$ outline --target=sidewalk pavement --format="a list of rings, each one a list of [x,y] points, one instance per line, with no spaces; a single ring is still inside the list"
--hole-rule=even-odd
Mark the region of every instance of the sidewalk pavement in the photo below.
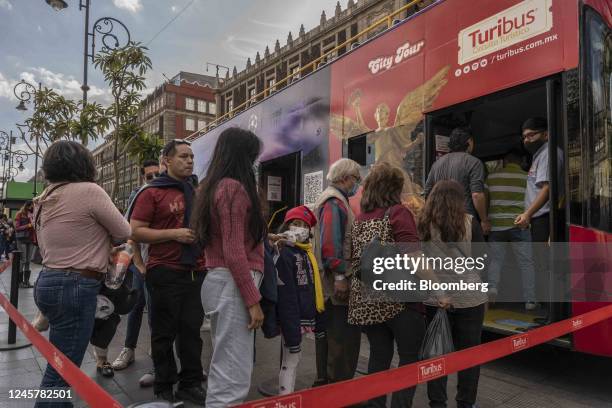
[[[540,346],[482,366],[478,397],[480,408],[567,408],[612,407],[612,359],[575,353],[550,346]],[[137,402],[154,399],[152,388],[140,388],[137,380],[153,366],[148,353],[150,342],[149,330],[145,315],[136,352],[136,361],[127,369],[115,372],[114,378],[107,379],[97,374],[92,348],[88,348],[81,369],[88,375],[93,378],[119,402],[125,406]],[[0,351],[0,407],[30,407],[33,403],[8,401],[8,389],[37,389],[47,362],[34,347],[28,347],[20,350]],[[259,331],[256,337],[256,360],[252,384],[248,399],[253,400],[263,397],[258,391],[258,385],[264,382],[275,382],[278,374],[280,351],[280,339],[265,339]],[[309,337],[304,341],[297,383],[297,389],[310,387],[315,378],[314,338]],[[36,310],[31,289],[19,289],[19,311],[30,320],[34,317]],[[125,339],[126,319],[122,318],[118,331],[109,349],[109,361],[114,360],[121,350]],[[201,332],[204,343],[202,357],[203,365],[206,371],[210,361],[211,345],[209,332]],[[9,267],[0,277],[0,291],[9,297],[11,271]],[[427,407],[426,386],[422,385],[417,388],[414,407]],[[364,372],[367,366],[368,350],[367,340],[363,335],[359,371]],[[0,308],[0,336],[8,336],[8,318],[4,310]],[[449,379],[449,400],[454,398],[457,377],[453,374]],[[36,280],[41,267],[33,264],[32,283]],[[77,398],[75,402],[75,407],[85,407],[85,403]],[[449,401],[449,407],[453,407],[455,403]],[[186,407],[196,406],[187,403]],[[397,355],[393,364],[397,364]]]

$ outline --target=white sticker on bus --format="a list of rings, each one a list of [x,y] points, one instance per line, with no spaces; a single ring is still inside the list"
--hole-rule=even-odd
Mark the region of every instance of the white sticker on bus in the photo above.
[[[552,0],[526,0],[460,31],[458,37],[458,44],[459,48],[458,61],[460,65],[518,43],[550,30],[553,25]]]

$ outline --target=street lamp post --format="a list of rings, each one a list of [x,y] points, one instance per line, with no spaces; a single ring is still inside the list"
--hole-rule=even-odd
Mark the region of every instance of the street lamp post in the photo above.
[[[83,83],[81,87],[83,94],[83,105],[87,104],[87,93],[89,89],[88,82],[88,58],[94,59],[95,51],[95,39],[96,33],[102,36],[102,51],[117,49],[122,46],[121,37],[114,32],[116,26],[121,27],[125,32],[127,39],[125,46],[131,42],[130,33],[126,26],[120,21],[112,17],[102,17],[94,22],[92,32],[89,32],[89,17],[91,0],[79,0],[79,10],[85,9],[85,25],[84,38],[83,67]],[[68,7],[68,4],[63,0],[45,0],[54,10],[59,11]],[[91,37],[91,50],[89,50],[89,37]]]
[[[33,98],[34,108],[35,112],[37,108],[36,93],[36,88],[31,84],[22,79],[20,82],[15,85],[14,90],[15,95],[20,102],[16,108],[18,110],[23,111],[27,111],[26,103],[30,103]],[[35,132],[36,143],[35,146],[35,160],[33,196],[35,197],[37,193],[38,159],[39,155],[39,136],[38,132]],[[41,89],[41,82],[38,85],[39,92]]]
[[[2,157],[2,194],[4,197],[7,182],[12,179],[25,169],[24,164],[30,154],[22,150],[13,151],[12,146],[15,141],[11,130],[10,135],[6,132],[0,129],[0,154]],[[14,162],[19,163],[18,167],[14,167]]]

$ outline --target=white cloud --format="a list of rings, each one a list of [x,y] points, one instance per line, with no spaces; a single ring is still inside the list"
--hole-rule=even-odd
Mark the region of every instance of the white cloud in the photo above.
[[[171,6],[171,10],[174,14],[176,12],[178,8],[175,6]]]
[[[10,1],[8,0],[0,0],[0,8],[3,8],[10,11],[13,7]]]
[[[52,88],[61,95],[70,99],[78,100],[82,97],[81,82],[72,76],[67,76],[61,73],[55,73],[43,67],[34,67],[20,73],[19,78],[8,78],[0,71],[0,98],[6,98],[12,100],[16,100],[13,91],[14,86],[22,79],[36,86],[40,82],[43,87]],[[109,104],[111,101],[110,91],[106,90],[90,84],[90,88],[88,95],[91,99],[104,104]]]
[[[52,88],[57,92],[67,98],[74,99],[79,99],[82,95],[81,82],[72,76],[67,76],[61,73],[55,73],[43,67],[36,67],[21,73],[21,78],[33,84],[41,82],[44,87]],[[91,85],[88,94],[89,97],[100,102],[110,102],[110,97],[109,92],[96,86]]]
[[[228,51],[240,57],[245,59],[250,57],[253,63],[258,50],[263,57],[263,48],[265,48],[266,42],[265,38],[254,36],[246,37],[231,35],[229,35],[224,42],[224,44]]]
[[[265,27],[277,29],[288,30],[292,28],[292,26],[286,23],[281,23],[267,22],[251,18],[250,17],[249,22],[253,23],[253,24]]]
[[[2,72],[0,72],[0,98],[7,98],[13,100],[15,99],[13,93],[12,84],[11,86],[11,81],[4,76]]]
[[[141,0],[113,0],[114,5],[119,8],[127,10],[133,13],[137,12],[142,9],[142,5]]]

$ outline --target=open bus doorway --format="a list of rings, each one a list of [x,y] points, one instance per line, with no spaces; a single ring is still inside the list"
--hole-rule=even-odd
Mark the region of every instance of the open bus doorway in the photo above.
[[[522,146],[522,138],[521,125],[526,119],[537,116],[547,118],[551,122],[556,123],[557,117],[554,99],[549,80],[544,80],[511,89],[428,114],[426,122],[426,168],[428,172],[434,161],[448,152],[448,137],[454,127],[466,126],[471,129],[475,144],[472,154],[484,163],[487,175],[502,168],[504,156],[514,148]],[[542,306],[533,311],[526,311],[524,302],[515,301],[511,302],[490,304],[485,319],[485,328],[500,333],[513,333],[525,331],[547,320],[556,320],[561,317],[551,306],[551,302],[542,302],[541,299],[550,299],[551,287],[550,269],[542,271],[542,267],[536,268],[535,277],[536,296]],[[522,293],[522,278],[517,261],[512,251],[506,249],[500,280],[497,286],[501,299],[504,291],[511,293]],[[531,164],[531,158],[525,151],[520,164],[524,171],[528,171]],[[550,146],[563,145],[555,139],[562,139],[561,133],[549,132]],[[551,208],[558,208],[557,195],[551,194]],[[551,184],[564,182],[554,179]],[[561,129],[554,124],[551,129]],[[484,275],[483,282],[489,279]]]
[[[259,185],[264,201],[267,205],[264,206],[267,216],[266,221],[268,222],[270,231],[276,231],[282,224],[286,211],[300,204],[301,156],[301,152],[296,152],[261,163],[259,169]]]

